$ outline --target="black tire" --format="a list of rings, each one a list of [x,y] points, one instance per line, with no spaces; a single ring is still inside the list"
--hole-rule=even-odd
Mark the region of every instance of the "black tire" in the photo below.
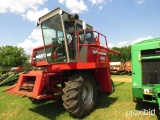
[[[93,77],[91,75],[87,74],[75,74],[70,77],[68,82],[65,82],[65,88],[63,90],[64,95],[62,96],[63,104],[63,105],[67,111],[68,111],[71,116],[80,118],[85,116],[91,113],[91,112],[96,104],[97,98],[97,87]]]

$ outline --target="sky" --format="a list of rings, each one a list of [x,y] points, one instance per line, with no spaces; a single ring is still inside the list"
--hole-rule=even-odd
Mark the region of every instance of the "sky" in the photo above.
[[[43,45],[41,32],[40,27],[36,27],[35,24],[37,22],[38,18],[51,11],[59,7],[69,13],[78,13],[80,19],[84,20],[93,27],[93,29],[103,34],[107,37],[109,47],[121,47],[130,45],[143,40],[149,39],[156,38],[160,37],[160,0],[0,0],[0,46],[11,45],[21,47],[25,50],[27,54],[31,54],[33,48]]]

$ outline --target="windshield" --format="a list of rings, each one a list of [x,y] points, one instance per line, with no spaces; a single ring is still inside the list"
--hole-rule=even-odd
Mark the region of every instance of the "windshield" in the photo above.
[[[63,32],[62,27],[61,19],[59,14],[56,15],[42,22],[42,30],[44,42],[45,48],[47,59],[49,63],[58,62],[65,62],[67,61],[66,58],[65,44],[64,40],[64,36]]]

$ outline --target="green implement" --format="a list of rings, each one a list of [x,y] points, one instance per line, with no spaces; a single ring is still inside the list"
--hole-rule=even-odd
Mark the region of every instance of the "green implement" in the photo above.
[[[29,66],[31,65],[26,65],[28,66],[24,66],[21,70],[14,72],[8,72],[0,76],[0,86],[6,84],[13,84],[13,83],[17,82],[18,79],[20,74],[27,73],[30,69],[34,69],[31,67]]]
[[[145,40],[139,43],[134,44],[131,46],[132,60],[132,82],[133,100],[136,102],[142,101],[154,103],[158,103],[160,110],[160,38],[154,38],[156,39]]]
[[[9,72],[5,74],[1,77],[0,81],[0,85],[2,85],[8,83],[12,81],[14,81],[18,79],[16,75],[14,73],[10,72]]]

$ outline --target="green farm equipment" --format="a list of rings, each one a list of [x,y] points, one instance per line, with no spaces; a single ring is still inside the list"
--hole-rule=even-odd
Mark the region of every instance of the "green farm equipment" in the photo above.
[[[131,48],[132,54],[132,84],[133,98],[134,102],[145,101],[145,102],[158,103],[160,110],[160,38],[154,38],[156,39],[145,40],[139,43],[133,44]]]
[[[31,69],[33,68],[28,65],[24,66],[24,67],[17,70],[13,70],[11,69],[15,67],[9,67],[11,68],[4,67],[8,69],[6,70],[11,70],[9,71],[5,71],[5,73],[3,68],[3,73],[5,74],[1,74],[0,79],[0,86],[7,84],[11,84],[15,83],[18,79],[20,74],[25,73],[29,70],[27,69]]]
[[[7,66],[7,67],[0,66],[0,76],[1,76],[6,73],[10,71],[11,71],[11,66]]]

